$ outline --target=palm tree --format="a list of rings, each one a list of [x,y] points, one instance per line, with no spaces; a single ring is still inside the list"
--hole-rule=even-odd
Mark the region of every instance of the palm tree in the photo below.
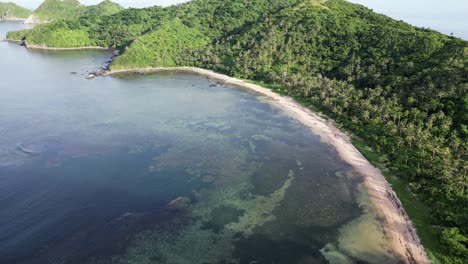
[[[370,116],[369,111],[365,110],[366,111],[363,111],[362,115],[365,120],[368,120]]]

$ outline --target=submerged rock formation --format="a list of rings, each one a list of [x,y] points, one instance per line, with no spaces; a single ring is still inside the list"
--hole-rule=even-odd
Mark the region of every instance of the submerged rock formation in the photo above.
[[[181,211],[186,209],[190,207],[191,203],[192,203],[190,199],[186,197],[178,197],[170,202],[168,205],[168,209],[171,211]]]

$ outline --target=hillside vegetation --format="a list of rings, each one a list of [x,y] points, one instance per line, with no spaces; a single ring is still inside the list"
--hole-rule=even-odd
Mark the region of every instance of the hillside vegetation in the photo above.
[[[124,8],[118,4],[108,0],[106,0],[96,5],[88,6],[87,6],[85,11],[83,15],[105,16],[112,15],[119,12],[123,10]]]
[[[8,3],[0,2],[0,21],[5,20],[7,20],[26,19],[32,12],[31,10],[24,8],[13,3],[9,2]]]
[[[132,68],[157,67],[173,67],[178,65],[185,59],[180,56],[187,51],[207,46],[207,39],[202,33],[195,29],[192,29],[181,23],[179,19],[174,19],[165,23],[150,33],[146,34],[135,40],[122,56],[118,56],[113,63],[113,70]]]
[[[26,23],[46,23],[54,21],[67,20],[71,20],[76,19],[82,16],[86,16],[90,18],[102,16],[109,16],[122,11],[124,8],[118,4],[108,0],[106,0],[96,5],[87,6],[83,5],[77,0],[46,0],[27,18]]]
[[[41,21],[52,21],[64,19],[71,19],[79,17],[85,10],[85,6],[81,5],[81,3],[77,0],[46,0],[34,11],[33,15]]]
[[[188,3],[165,8],[128,9],[111,16],[93,17],[85,16],[69,21],[62,21],[28,31],[8,33],[8,38],[16,39],[25,37],[29,43],[54,47],[75,47],[86,45],[118,48],[124,52],[111,65],[112,70],[136,67],[181,66],[195,66],[210,69],[240,78],[256,81],[324,112],[354,134],[368,146],[363,151],[372,150],[377,162],[388,169],[385,174],[398,176],[398,191],[404,196],[407,204],[423,201],[427,206],[416,206],[413,216],[420,235],[433,260],[439,263],[464,263],[468,254],[468,161],[468,52],[466,41],[423,28],[418,28],[373,12],[365,7],[340,0],[321,1],[317,0],[195,0]],[[418,213],[423,207],[431,211],[428,216]]]

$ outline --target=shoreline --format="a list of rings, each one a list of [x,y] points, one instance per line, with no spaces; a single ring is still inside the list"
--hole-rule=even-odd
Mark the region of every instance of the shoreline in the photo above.
[[[1,19],[0,22],[13,22],[22,21],[26,21],[26,19],[24,18],[3,18],[5,19]]]
[[[21,44],[23,42],[21,41],[15,40],[11,40],[4,38],[0,41],[2,42],[6,42],[11,43]]]
[[[432,263],[429,259],[426,252],[419,239],[412,223],[395,193],[379,169],[375,167],[352,145],[351,140],[348,135],[341,131],[330,121],[326,120],[310,110],[296,102],[292,98],[286,97],[276,93],[269,89],[231,77],[208,70],[192,67],[162,67],[158,68],[140,68],[111,71],[106,72],[101,76],[108,76],[129,73],[172,72],[185,72],[194,73],[224,82],[271,98],[277,105],[280,108],[291,117],[302,123],[314,132],[319,135],[322,141],[331,145],[335,148],[341,158],[349,164],[363,177],[365,186],[371,202],[379,218],[382,219],[382,223],[391,245],[397,256],[401,257],[404,263],[413,264],[427,264]]]
[[[45,46],[35,45],[30,45],[26,43],[25,43],[24,47],[28,49],[35,50],[44,50],[61,51],[65,51],[92,50],[114,50],[111,48],[109,48],[97,46],[86,46],[82,47],[64,48],[53,48]],[[3,40],[4,42],[17,43],[21,43],[22,45],[23,41],[21,40],[16,40],[5,38]]]
[[[52,48],[44,46],[34,45],[28,45],[26,42],[25,46],[27,49],[40,50],[45,50],[60,51],[64,51],[83,50],[111,50],[111,48],[107,48],[98,46],[86,46],[82,47],[66,48]],[[12,41],[10,40],[6,39],[8,40],[6,41]]]

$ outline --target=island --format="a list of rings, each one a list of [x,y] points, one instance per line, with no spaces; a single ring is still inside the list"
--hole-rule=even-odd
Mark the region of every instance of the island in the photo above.
[[[30,10],[17,5],[11,2],[3,3],[5,2],[0,2],[0,21],[17,21],[26,20],[32,13],[32,11]]]
[[[118,4],[108,0],[106,0],[96,5],[87,6],[83,5],[77,0],[45,0],[33,13],[29,15],[25,21],[26,24],[31,24],[48,23],[54,21],[66,19],[75,19],[84,15],[91,16],[112,15],[124,9],[123,7]]]
[[[254,90],[274,98],[289,114],[321,135],[322,140],[334,146],[342,158],[364,177],[367,188],[397,253],[404,263],[463,263],[468,252],[468,181],[467,177],[468,115],[468,44],[465,40],[424,28],[419,28],[374,12],[362,6],[342,0],[298,0],[284,1],[262,0],[245,1],[237,0],[223,1],[199,0],[163,8],[158,6],[141,9],[128,9],[109,15],[82,14],[73,19],[57,21],[28,30],[9,32],[6,39],[13,41],[24,40],[27,47],[51,49],[108,48],[120,50],[103,75],[125,72],[144,72],[168,70],[191,71]],[[313,112],[320,112],[337,122],[332,124]],[[425,249],[420,245],[419,236]]]

